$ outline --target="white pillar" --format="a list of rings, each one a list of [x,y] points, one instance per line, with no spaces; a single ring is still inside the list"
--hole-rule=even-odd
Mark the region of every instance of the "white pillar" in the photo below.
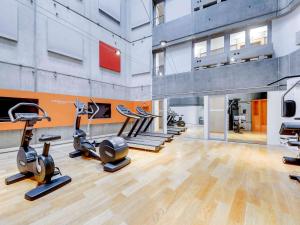
[[[166,98],[164,99],[163,100],[163,131],[166,135],[167,133],[167,122],[168,106],[168,99]]]
[[[204,139],[207,140],[209,139],[209,98],[208,96],[204,96]]]

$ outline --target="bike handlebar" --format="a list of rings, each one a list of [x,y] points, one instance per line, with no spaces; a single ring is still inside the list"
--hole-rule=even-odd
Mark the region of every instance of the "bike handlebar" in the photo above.
[[[9,109],[8,114],[10,118],[10,120],[14,123],[19,122],[17,121],[21,121],[22,117],[18,116],[16,116],[16,113],[14,117],[13,112],[13,111],[22,106],[28,106],[36,108],[41,111],[42,111],[43,115],[42,116],[38,116],[37,118],[42,120],[43,119],[48,119],[46,120],[51,121],[51,119],[48,115],[47,112],[43,111],[45,110],[43,109],[38,105],[34,103],[19,103],[13,107]]]

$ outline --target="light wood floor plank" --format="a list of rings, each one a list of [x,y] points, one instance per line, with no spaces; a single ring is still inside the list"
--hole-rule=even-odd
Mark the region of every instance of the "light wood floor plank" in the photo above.
[[[75,225],[79,224],[132,225],[262,225],[270,224],[275,225],[295,225],[300,224],[300,184],[287,178],[290,172],[300,172],[300,168],[284,164],[280,161],[283,155],[293,156],[293,152],[288,151],[284,148],[258,145],[203,141],[181,137],[168,144],[158,153],[145,152],[132,150],[129,155],[132,159],[132,164],[113,174],[104,172],[101,163],[94,160],[77,158],[73,159],[68,158],[68,154],[72,149],[72,145],[57,146],[52,148],[51,152],[57,165],[63,173],[72,176],[72,182],[60,189],[44,197],[33,202],[24,200],[24,194],[36,186],[36,182],[29,180],[24,181],[8,186],[4,184],[5,177],[16,173],[15,152],[0,155],[0,218],[0,225],[31,224],[37,225],[68,224]]]

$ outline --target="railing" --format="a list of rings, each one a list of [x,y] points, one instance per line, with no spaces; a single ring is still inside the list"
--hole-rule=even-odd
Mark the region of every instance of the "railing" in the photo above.
[[[194,69],[197,70],[201,68],[207,68],[224,65],[239,63],[250,61],[259,60],[267,58],[272,58],[274,53],[273,44],[268,44],[266,45],[260,45],[256,46],[246,47],[232,51],[226,52],[224,52],[224,49],[219,49],[215,50],[213,55],[211,50],[209,53],[210,54],[205,57],[198,58],[194,58]]]

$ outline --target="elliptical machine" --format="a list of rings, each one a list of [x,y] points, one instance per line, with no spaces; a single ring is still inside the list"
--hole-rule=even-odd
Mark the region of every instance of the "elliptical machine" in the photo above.
[[[42,135],[39,139],[39,141],[44,143],[43,151],[41,155],[38,155],[35,149],[29,145],[33,135],[34,126],[36,122],[41,121],[45,119],[51,122],[51,119],[43,109],[39,106],[33,103],[19,103],[10,109],[8,113],[11,121],[15,123],[20,121],[25,123],[23,134],[20,147],[17,156],[17,165],[20,173],[9,177],[5,179],[5,183],[9,185],[25,179],[33,177],[40,185],[25,194],[25,199],[32,201],[45,195],[61,187],[70,182],[71,182],[71,178],[68,176],[62,176],[53,180],[52,177],[61,174],[59,169],[55,165],[53,159],[49,153],[50,147],[50,141],[58,140],[62,136],[48,135]],[[42,117],[37,113],[14,113],[14,111],[21,107],[32,107],[43,113]]]
[[[91,99],[96,109],[94,111],[92,107],[88,108],[85,104],[81,102],[77,99],[75,104],[76,110],[75,131],[73,137],[73,144],[75,151],[69,153],[69,157],[72,158],[82,156],[93,158],[102,161],[103,165],[104,171],[110,172],[114,172],[130,164],[131,159],[127,157],[129,148],[125,140],[121,137],[112,137],[101,142],[93,141],[88,141],[86,132],[80,129],[81,116],[86,115],[91,115],[88,121],[88,127],[95,116],[99,111],[98,105]],[[99,156],[97,153],[97,148],[99,148]]]

